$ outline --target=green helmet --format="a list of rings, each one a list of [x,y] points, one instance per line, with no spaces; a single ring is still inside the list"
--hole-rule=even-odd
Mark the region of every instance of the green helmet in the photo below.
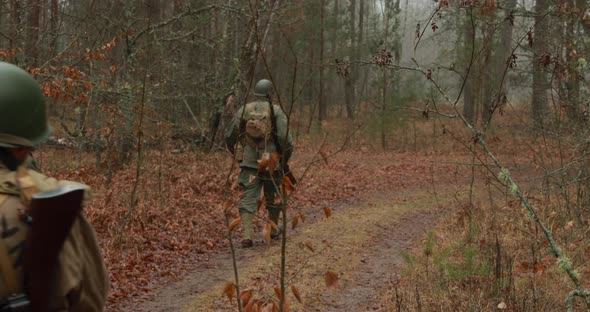
[[[0,147],[16,147],[20,146],[29,147],[35,147],[44,142],[48,137],[51,131],[48,125],[44,95],[39,85],[33,77],[24,70],[12,64],[4,62],[0,62]]]
[[[264,97],[268,96],[272,93],[273,87],[273,85],[271,81],[266,79],[262,79],[256,83],[254,90],[254,95]]]

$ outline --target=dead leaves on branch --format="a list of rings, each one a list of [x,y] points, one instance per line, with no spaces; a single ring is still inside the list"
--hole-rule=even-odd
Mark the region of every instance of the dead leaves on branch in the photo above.
[[[290,304],[289,300],[287,296],[286,295],[283,299],[283,311],[289,311],[290,309]],[[279,302],[280,302],[282,293],[280,288],[276,287],[275,286],[274,291],[276,296]],[[278,306],[277,307],[278,309]]]
[[[268,165],[268,169],[271,174],[272,175],[277,168],[278,163],[279,164],[281,157],[281,155],[275,152],[273,152],[270,157],[269,163]]]
[[[240,218],[236,218],[238,219],[235,219],[230,223],[229,228],[229,232],[231,232],[241,223],[241,219]]]
[[[270,158],[270,154],[268,153],[263,153],[261,159],[257,160],[259,166],[258,167],[258,173],[259,175],[263,173],[269,169]]]
[[[268,221],[265,225],[264,229],[263,230],[263,236],[266,243],[270,243],[272,237],[271,235],[273,230],[279,232],[280,230],[277,224],[275,224],[272,220],[268,220]]]
[[[274,291],[277,298],[280,300],[281,294],[281,289],[277,287],[274,287]]]
[[[275,152],[271,154],[267,153],[263,153],[261,159],[257,161],[259,165],[258,168],[258,174],[261,174],[267,171],[272,175],[275,171],[276,170],[281,158],[281,155]]]
[[[280,231],[280,230],[277,224],[271,220],[268,220],[268,225],[269,223],[270,227],[276,231]]]
[[[271,226],[270,222],[266,224],[263,230],[263,236],[266,243],[270,243],[271,239],[272,226]]]
[[[284,178],[283,176],[282,182],[283,194],[287,195],[294,191],[295,189],[295,188],[291,181],[289,177],[285,176]]]
[[[298,216],[297,218],[296,216],[294,219],[293,217],[292,224],[292,229],[295,229],[298,224],[299,220]]]
[[[271,298],[265,301],[268,303],[263,307],[264,302],[255,298],[252,290],[248,289],[241,291],[237,297],[240,299],[244,312],[269,311],[280,311],[279,306],[276,302],[280,302],[282,293],[280,287],[274,287],[274,292],[277,300]],[[223,290],[222,295],[226,296],[231,303],[236,292],[236,287],[234,283],[229,281],[225,283]],[[291,284],[290,288],[293,295],[299,303],[303,303],[301,294],[298,288],[293,284]],[[286,295],[283,299],[283,311],[290,311],[290,303],[289,299]]]
[[[280,310],[277,304],[273,301],[274,302],[269,303],[265,306],[262,308],[261,312],[279,312]]]
[[[245,307],[250,301],[251,298],[252,300],[252,291],[251,289],[248,289],[241,291],[238,297],[239,297],[242,302],[242,303]]]
[[[232,200],[228,199],[223,202],[222,207],[224,211],[226,214],[230,211],[234,204]]]
[[[276,312],[281,311],[279,301],[280,303],[282,293],[280,287],[274,287],[274,293],[277,298],[268,298],[261,300],[255,298],[252,289],[247,289],[241,292],[238,297],[241,301],[242,307],[244,312]],[[224,295],[231,299],[235,293],[235,286],[232,282],[227,282],[224,288]],[[298,302],[303,303],[299,289],[294,285],[290,285],[291,291]],[[290,299],[285,295],[283,299],[283,307],[282,311],[286,312],[290,311]]]

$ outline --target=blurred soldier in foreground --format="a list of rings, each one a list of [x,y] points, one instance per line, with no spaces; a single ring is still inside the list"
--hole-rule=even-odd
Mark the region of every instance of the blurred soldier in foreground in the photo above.
[[[255,212],[256,213],[261,192],[263,190],[269,218],[273,223],[278,224],[279,215],[283,207],[277,187],[281,185],[284,174],[293,177],[287,165],[292,153],[293,147],[291,136],[288,132],[288,118],[280,106],[271,104],[273,86],[270,80],[262,79],[256,85],[254,91],[256,100],[239,109],[226,132],[226,143],[228,148],[240,165],[241,171],[238,178],[238,183],[244,189],[239,205],[239,211],[244,233],[241,245],[246,248],[253,246],[252,233],[252,225]],[[278,237],[278,231],[274,228],[270,237]]]
[[[46,140],[50,133],[43,94],[37,82],[25,71],[11,64],[0,62],[0,234],[0,311],[103,311],[108,287],[108,278],[93,229],[81,212],[83,197],[88,194],[88,187],[75,182],[59,181],[26,168],[30,151]]]

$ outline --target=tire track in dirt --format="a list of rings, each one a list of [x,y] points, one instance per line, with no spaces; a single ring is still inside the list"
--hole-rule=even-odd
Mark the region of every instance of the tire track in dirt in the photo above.
[[[387,289],[385,287],[398,278],[403,259],[401,252],[411,249],[430,227],[435,226],[443,214],[441,210],[431,210],[411,213],[400,218],[398,222],[390,228],[384,228],[376,239],[376,244],[365,253],[361,262],[364,264],[346,278],[346,287],[337,293],[331,293],[325,297],[326,304],[314,311],[372,311],[382,309],[382,296]]]
[[[383,289],[396,275],[403,260],[400,252],[408,249],[450,209],[441,210],[435,206],[445,204],[428,191],[416,189],[397,194],[379,193],[373,194],[369,200],[354,204],[344,204],[334,207],[334,218],[341,218],[335,221],[323,219],[320,213],[307,217],[313,221],[308,221],[303,229],[290,232],[288,245],[299,245],[312,237],[319,255],[317,261],[309,264],[313,269],[303,272],[296,282],[304,297],[304,305],[292,303],[292,311],[362,311],[379,309]],[[183,280],[164,288],[151,300],[129,307],[123,311],[233,311],[235,307],[221,296],[221,289],[225,281],[233,279],[233,270],[229,251],[213,255],[208,262],[196,264],[195,271],[186,275]],[[238,249],[237,260],[240,270],[242,284],[248,286],[255,284],[259,291],[272,292],[272,283],[278,281],[275,275],[264,268],[271,266],[279,244],[274,243],[269,246],[260,243],[253,249]],[[326,267],[341,273],[339,287],[333,290],[325,290],[323,283],[323,274]],[[338,231],[341,226],[350,230],[340,236],[342,242],[338,241]],[[305,259],[291,258],[288,262],[302,263]]]

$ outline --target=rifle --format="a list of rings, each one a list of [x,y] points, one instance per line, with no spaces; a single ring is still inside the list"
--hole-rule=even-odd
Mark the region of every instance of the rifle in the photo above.
[[[24,269],[27,274],[26,286],[28,295],[31,302],[30,311],[36,312],[46,310],[53,294],[58,265],[58,257],[75,221],[81,212],[84,195],[84,186],[69,185],[50,191],[33,194],[28,213],[32,219],[32,225],[25,242],[24,259]],[[21,311],[19,310],[6,310],[10,311]]]
[[[278,154],[283,155],[283,151],[282,147],[279,142],[278,138],[278,134],[276,118],[273,104],[270,96],[267,97],[269,103],[271,115],[271,137],[275,144]],[[290,169],[288,161],[285,157],[282,163],[282,170],[284,174],[290,181],[294,187],[298,182],[293,173]]]

